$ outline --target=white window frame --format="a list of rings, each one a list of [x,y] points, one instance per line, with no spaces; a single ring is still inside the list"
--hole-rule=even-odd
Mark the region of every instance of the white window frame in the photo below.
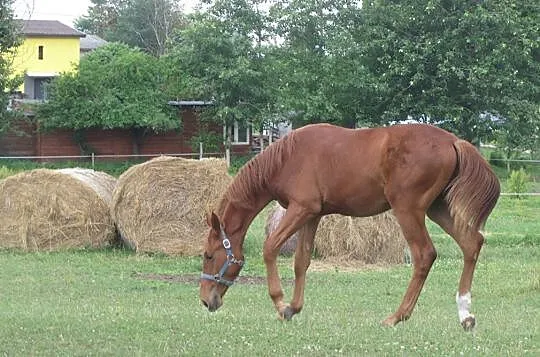
[[[246,141],[239,141],[239,124],[236,120],[232,126],[224,126],[223,130],[224,138],[226,141],[227,139],[227,133],[229,137],[230,137],[232,146],[233,145],[246,145],[250,144],[250,135],[251,123],[247,123],[246,128]]]

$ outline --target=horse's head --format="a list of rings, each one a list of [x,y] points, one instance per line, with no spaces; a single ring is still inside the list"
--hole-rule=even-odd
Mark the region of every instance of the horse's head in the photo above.
[[[200,298],[203,304],[212,312],[218,309],[222,304],[222,298],[226,292],[229,286],[231,286],[238,275],[244,263],[241,252],[237,252],[238,256],[233,255],[233,248],[224,228],[216,214],[212,213],[207,219],[210,229],[205,248],[203,259],[203,268],[200,283]]]

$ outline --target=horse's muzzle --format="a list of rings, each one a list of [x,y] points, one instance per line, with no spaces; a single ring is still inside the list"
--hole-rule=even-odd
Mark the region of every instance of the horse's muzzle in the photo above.
[[[221,307],[222,303],[222,299],[218,292],[217,293],[216,289],[212,289],[208,296],[206,297],[201,296],[201,301],[204,306],[211,312],[215,311]]]
[[[213,299],[209,301],[208,301],[201,299],[202,304],[210,311],[208,312],[213,312],[217,310],[220,306],[221,308],[222,303],[220,298],[216,299]]]

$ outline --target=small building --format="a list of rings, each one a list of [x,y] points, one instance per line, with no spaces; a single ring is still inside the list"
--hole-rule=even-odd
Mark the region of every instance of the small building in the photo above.
[[[85,34],[57,21],[47,20],[20,20],[22,34],[24,38],[23,42],[14,52],[13,66],[16,74],[24,75],[24,82],[19,89],[24,99],[31,99],[42,100],[46,98],[46,83],[52,78],[63,72],[73,71],[80,58],[80,39],[85,37]]]
[[[98,48],[107,44],[108,42],[105,40],[96,35],[86,34],[86,36],[81,38],[80,41],[80,52],[81,56],[82,56]]]

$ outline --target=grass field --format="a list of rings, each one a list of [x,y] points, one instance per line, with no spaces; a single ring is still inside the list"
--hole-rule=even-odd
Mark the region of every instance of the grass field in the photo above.
[[[180,282],[144,278],[150,275],[193,277],[200,273],[200,259],[139,255],[119,250],[79,251],[52,253],[25,253],[0,250],[0,356],[296,356],[540,356],[540,197],[517,199],[502,197],[486,228],[487,242],[482,252],[473,287],[473,312],[477,317],[478,325],[474,333],[465,333],[459,324],[454,300],[462,265],[460,252],[456,245],[435,226],[429,226],[439,254],[411,320],[392,328],[381,327],[380,321],[395,310],[403,295],[411,273],[411,266],[373,267],[352,271],[326,265],[326,269],[314,269],[308,274],[305,309],[290,322],[278,321],[264,284],[235,284],[225,297],[224,305],[217,313],[208,313],[198,300],[198,286],[195,278]],[[245,244],[247,264],[241,276],[264,276],[261,249],[264,220],[259,216],[251,227]],[[290,258],[281,258],[280,263],[286,293],[290,298],[292,273]]]

